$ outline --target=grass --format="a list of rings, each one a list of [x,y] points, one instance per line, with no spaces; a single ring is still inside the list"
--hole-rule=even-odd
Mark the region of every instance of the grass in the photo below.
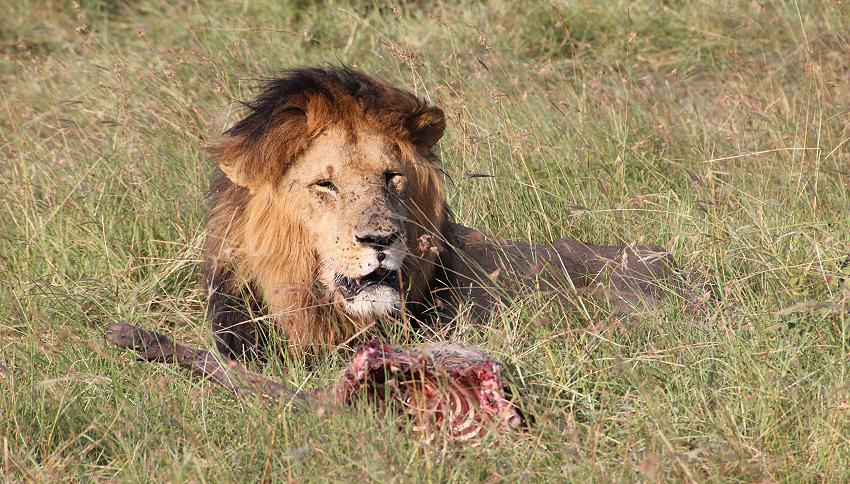
[[[543,480],[847,481],[850,477],[849,275],[839,265],[850,252],[850,68],[850,11],[840,1],[756,2],[733,0],[680,1],[446,2],[179,2],[84,1],[0,3],[0,415],[0,474],[8,481],[106,480],[149,481],[357,480],[490,481]],[[222,391],[172,368],[138,363],[104,344],[101,331],[116,318],[164,331],[193,344],[210,345],[199,266],[206,187],[213,171],[201,148],[240,116],[239,101],[255,94],[256,80],[286,66],[345,63],[415,91],[444,107],[451,124],[439,150],[448,176],[449,200],[459,221],[498,235],[543,241],[566,236],[598,243],[652,242],[670,248],[686,271],[716,283],[722,300],[698,316],[679,304],[649,316],[618,320],[602,309],[560,308],[534,301],[517,303],[483,328],[462,320],[452,337],[485,347],[511,368],[536,423],[525,436],[494,436],[477,447],[428,448],[393,416],[362,406],[334,415],[298,414],[256,402],[236,403]],[[341,353],[308,370],[296,363],[268,365],[264,373],[306,389],[329,382],[345,361]]]

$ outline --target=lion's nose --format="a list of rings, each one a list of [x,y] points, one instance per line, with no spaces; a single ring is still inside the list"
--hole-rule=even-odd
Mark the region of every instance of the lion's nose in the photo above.
[[[380,234],[372,233],[370,234],[356,235],[356,239],[359,243],[370,246],[376,249],[381,249],[386,248],[393,244],[400,236],[400,231],[387,234]]]

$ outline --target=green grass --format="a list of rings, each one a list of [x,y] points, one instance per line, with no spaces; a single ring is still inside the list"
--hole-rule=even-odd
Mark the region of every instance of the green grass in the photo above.
[[[0,475],[9,480],[250,481],[262,479],[406,481],[550,480],[845,481],[850,480],[850,351],[849,282],[842,282],[840,263],[850,252],[850,13],[845,2],[653,1],[471,2],[416,1],[392,2],[126,2],[120,0],[83,2],[0,2]],[[238,102],[255,94],[256,80],[289,66],[345,63],[409,89],[443,106],[451,121],[440,147],[452,206],[459,221],[502,236],[544,241],[565,235],[597,243],[655,242],[671,249],[687,272],[715,282],[723,299],[703,314],[691,315],[681,303],[649,316],[618,320],[601,308],[556,308],[540,302],[519,303],[482,328],[460,320],[454,338],[483,346],[510,366],[535,422],[524,436],[495,436],[476,447],[428,448],[398,418],[362,405],[335,415],[300,414],[256,402],[237,403],[221,390],[171,367],[137,364],[132,355],[108,348],[101,334],[106,324],[119,318],[166,332],[195,345],[211,345],[199,268],[206,186],[213,171],[202,149],[241,114]],[[311,368],[277,362],[262,370],[274,378],[308,389],[329,382],[345,362],[341,353]],[[833,306],[776,314],[796,304],[833,301]]]

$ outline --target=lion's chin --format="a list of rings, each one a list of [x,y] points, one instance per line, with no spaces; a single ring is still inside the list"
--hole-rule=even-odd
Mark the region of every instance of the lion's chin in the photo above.
[[[342,304],[345,312],[354,317],[361,318],[377,318],[389,315],[398,310],[400,303],[400,295],[398,289],[384,285],[379,285],[366,288],[357,293],[356,295],[343,299]]]
[[[340,275],[335,276],[333,292],[337,294],[345,312],[351,316],[362,319],[376,318],[389,315],[400,307],[400,289],[398,272],[379,267],[370,273],[360,277],[352,278]]]

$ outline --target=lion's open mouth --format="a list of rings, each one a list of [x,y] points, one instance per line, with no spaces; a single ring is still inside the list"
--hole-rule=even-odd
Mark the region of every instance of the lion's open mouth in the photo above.
[[[379,268],[374,271],[366,275],[359,278],[349,278],[338,274],[335,278],[335,282],[342,295],[347,299],[354,297],[365,289],[376,286],[386,286],[399,291],[400,286],[397,271],[390,271],[383,268]]]

